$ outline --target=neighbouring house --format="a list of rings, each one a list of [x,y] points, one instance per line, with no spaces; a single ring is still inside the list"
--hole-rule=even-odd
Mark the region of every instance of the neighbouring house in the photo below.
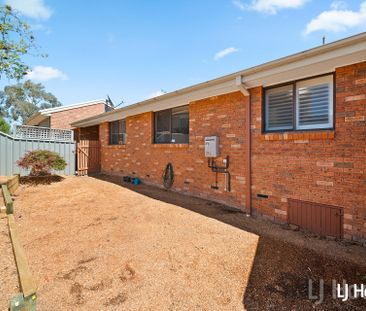
[[[70,105],[40,110],[26,121],[25,125],[53,128],[62,129],[73,129],[71,123],[85,118],[94,116],[113,109],[104,99],[99,99]],[[99,134],[98,126],[91,126],[93,127],[84,128],[74,132],[75,138],[76,140],[85,139],[91,139],[98,140]]]
[[[249,214],[261,216],[274,221],[291,223],[324,236],[331,236],[366,243],[366,33],[357,35],[215,79],[72,123],[74,127],[85,128],[99,125],[100,155],[100,168],[103,173],[138,176],[146,183],[162,185],[162,175],[168,162],[172,163],[174,172],[173,190],[221,202],[238,208]]]

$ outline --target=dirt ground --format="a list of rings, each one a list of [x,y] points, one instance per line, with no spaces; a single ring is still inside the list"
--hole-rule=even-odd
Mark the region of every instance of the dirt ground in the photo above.
[[[331,299],[331,284],[332,278],[340,282],[344,279],[351,283],[366,283],[366,249],[355,245],[317,239],[303,233],[284,230],[280,226],[249,218],[239,212],[218,204],[147,186],[118,185],[120,178],[67,177],[63,181],[46,185],[21,186],[15,199],[16,219],[34,277],[38,285],[38,310],[365,310],[366,300],[358,299],[343,303],[339,300]],[[308,298],[308,278],[318,283],[320,278],[325,280],[325,302],[319,305]]]
[[[0,293],[2,294],[0,298],[0,310],[7,310],[8,308],[10,299],[14,296],[19,293],[17,273],[16,267],[13,255],[7,223],[7,218],[5,213],[0,214]],[[0,201],[0,206],[2,203]],[[0,200],[2,200],[1,196]]]

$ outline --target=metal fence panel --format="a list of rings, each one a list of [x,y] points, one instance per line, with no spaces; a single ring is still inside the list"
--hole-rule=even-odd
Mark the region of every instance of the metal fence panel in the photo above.
[[[71,141],[58,141],[35,139],[30,140],[19,138],[15,138],[0,132],[0,175],[10,175],[18,173],[22,175],[28,175],[29,171],[19,168],[16,163],[26,152],[40,149],[54,151],[64,158],[67,163],[66,170],[54,172],[61,175],[75,175],[75,142]]]

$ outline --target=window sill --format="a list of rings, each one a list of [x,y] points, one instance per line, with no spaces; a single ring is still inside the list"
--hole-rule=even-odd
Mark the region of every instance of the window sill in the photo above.
[[[169,144],[170,143],[162,144],[158,144],[154,143],[153,145],[152,143],[153,148],[168,148],[181,149],[185,149],[189,148],[189,144],[175,144],[173,143]]]
[[[125,148],[126,146],[126,144],[110,144],[106,145],[108,148]]]
[[[293,132],[271,133],[263,133],[261,136],[261,140],[268,141],[296,141],[319,140],[333,140],[335,136],[335,131],[333,130],[313,130],[315,131],[297,132]]]

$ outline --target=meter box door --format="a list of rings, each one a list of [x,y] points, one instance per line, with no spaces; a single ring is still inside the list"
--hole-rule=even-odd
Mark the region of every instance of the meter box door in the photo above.
[[[218,157],[219,155],[219,137],[217,136],[207,136],[209,137],[205,137],[205,157]]]

